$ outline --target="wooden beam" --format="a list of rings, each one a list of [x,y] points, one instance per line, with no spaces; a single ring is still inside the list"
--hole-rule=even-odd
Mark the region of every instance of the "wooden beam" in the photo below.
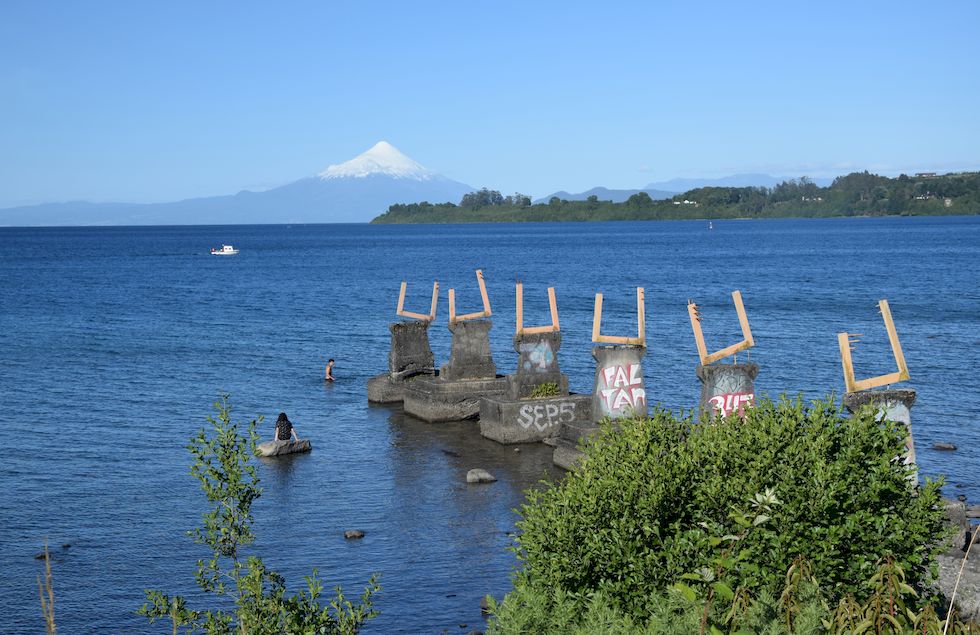
[[[844,374],[846,392],[858,392],[896,383],[909,379],[909,373],[894,324],[892,318],[887,300],[883,299],[878,303],[885,324],[897,368],[896,372],[860,380],[855,379],[852,357],[853,346],[859,340],[851,338],[859,334],[839,333],[838,339]]]
[[[645,328],[645,310],[644,289],[641,287],[637,287],[637,296],[638,334],[636,337],[608,336],[601,334],[602,294],[597,292],[595,299],[592,340],[595,343],[606,343],[646,347]]]
[[[736,353],[754,346],[754,342],[741,295],[739,290],[734,290],[732,294],[743,337],[741,341],[713,353],[708,354],[701,325],[701,317],[698,307],[694,302],[689,300],[688,310],[699,356],[702,365],[707,365]]]
[[[516,335],[527,334],[538,334],[543,333],[556,332],[560,330],[558,319],[557,307],[555,295],[553,286],[548,288],[549,302],[552,324],[550,325],[531,327],[524,327],[523,322],[523,285],[519,281],[516,285]]]
[[[396,315],[420,320],[421,321],[431,322],[435,319],[437,306],[439,285],[438,281],[434,281],[430,311],[428,315],[418,313],[404,310],[404,305],[407,288],[407,282],[402,281],[400,289],[398,303],[396,311]]]
[[[910,378],[907,366],[890,310],[888,303],[886,299],[882,299],[879,303],[879,307],[884,321],[900,378],[900,380],[907,380]]]
[[[492,313],[483,275],[481,270],[476,270],[477,279],[480,290],[483,306],[483,311],[461,315],[457,315],[455,311],[455,292],[453,288],[449,289],[450,318],[450,323],[466,321],[481,318],[490,317]]]

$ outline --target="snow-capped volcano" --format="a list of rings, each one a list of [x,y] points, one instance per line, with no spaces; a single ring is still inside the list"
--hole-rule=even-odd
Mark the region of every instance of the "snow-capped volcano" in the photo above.
[[[374,175],[383,175],[403,179],[412,179],[421,181],[430,180],[439,176],[405,155],[386,141],[380,141],[367,151],[348,161],[338,164],[329,166],[317,175],[322,179],[347,178],[361,178]]]
[[[328,167],[320,173],[269,190],[258,192],[242,191],[235,195],[190,199],[177,202],[141,205],[119,204],[70,203],[20,207],[0,210],[0,226],[17,225],[83,225],[222,224],[367,222],[395,203],[440,202],[457,202],[473,188],[427,169],[403,154],[387,142],[381,141],[366,152],[349,161]]]

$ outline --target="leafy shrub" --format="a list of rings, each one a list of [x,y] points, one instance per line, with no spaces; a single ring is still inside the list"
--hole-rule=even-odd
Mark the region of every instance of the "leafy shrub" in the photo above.
[[[849,595],[862,603],[873,594],[867,583],[885,557],[902,569],[910,588],[921,589],[946,528],[939,483],[927,481],[916,490],[908,479],[914,468],[901,463],[906,431],[899,423],[877,421],[872,409],[845,418],[831,400],[806,407],[799,401],[762,399],[743,421],[736,416],[696,425],[657,408],[650,419],[618,421],[614,431],[608,423],[585,450],[588,458],[581,467],[556,486],[529,491],[518,526],[517,552],[525,567],[515,582],[515,594],[528,586],[582,604],[598,593],[629,617],[648,615],[650,598],[662,596],[684,575],[711,567],[717,556],[718,537],[740,534],[732,512],[759,493],[769,489],[780,502],[768,519],[738,541],[741,564],[727,572],[730,589],[743,589],[755,596],[779,596],[785,585],[784,573],[803,555],[831,604]]]
[[[559,388],[557,383],[553,382],[545,382],[534,387],[529,396],[530,398],[535,399],[554,397],[559,395]]]
[[[228,394],[214,404],[218,416],[206,418],[213,429],[210,436],[203,429],[192,439],[188,448],[195,460],[190,470],[214,507],[203,515],[203,526],[188,533],[211,551],[210,559],[198,561],[196,576],[197,584],[204,592],[218,597],[220,605],[234,610],[197,611],[189,609],[183,596],[170,596],[158,590],[145,590],[147,602],[136,612],[147,617],[151,624],[157,620],[170,620],[173,634],[203,632],[212,635],[269,635],[292,634],[355,635],[365,621],[377,616],[370,598],[381,589],[372,575],[357,605],[346,599],[340,586],[327,606],[319,605],[322,586],[315,569],[306,579],[306,590],[287,597],[284,577],[266,568],[260,558],[251,555],[245,560],[240,550],[253,542],[251,505],[262,494],[253,460],[257,443],[256,419],[247,424],[246,435],[239,434],[238,424],[232,422]]]

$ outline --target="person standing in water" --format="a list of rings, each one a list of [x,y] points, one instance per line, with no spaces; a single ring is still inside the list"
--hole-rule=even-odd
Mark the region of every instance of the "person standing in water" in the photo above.
[[[279,415],[275,425],[275,432],[274,436],[276,441],[289,441],[291,437],[296,441],[300,440],[295,429],[285,413],[281,412]]]
[[[332,369],[334,365],[334,359],[329,359],[325,369],[325,380],[330,381],[334,381],[335,379],[332,374]]]

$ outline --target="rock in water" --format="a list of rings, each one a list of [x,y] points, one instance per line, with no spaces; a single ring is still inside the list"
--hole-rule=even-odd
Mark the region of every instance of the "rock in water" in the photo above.
[[[943,442],[941,443],[933,443],[933,450],[944,451],[954,451],[958,448],[955,444]]]
[[[345,530],[344,535],[345,539],[360,539],[364,537],[365,533],[360,530]]]
[[[262,443],[256,447],[257,456],[278,456],[287,454],[307,452],[311,450],[311,445],[308,439],[293,441],[283,441],[275,440]]]
[[[494,476],[485,470],[478,468],[469,470],[467,474],[466,479],[468,483],[491,483],[497,480]]]

